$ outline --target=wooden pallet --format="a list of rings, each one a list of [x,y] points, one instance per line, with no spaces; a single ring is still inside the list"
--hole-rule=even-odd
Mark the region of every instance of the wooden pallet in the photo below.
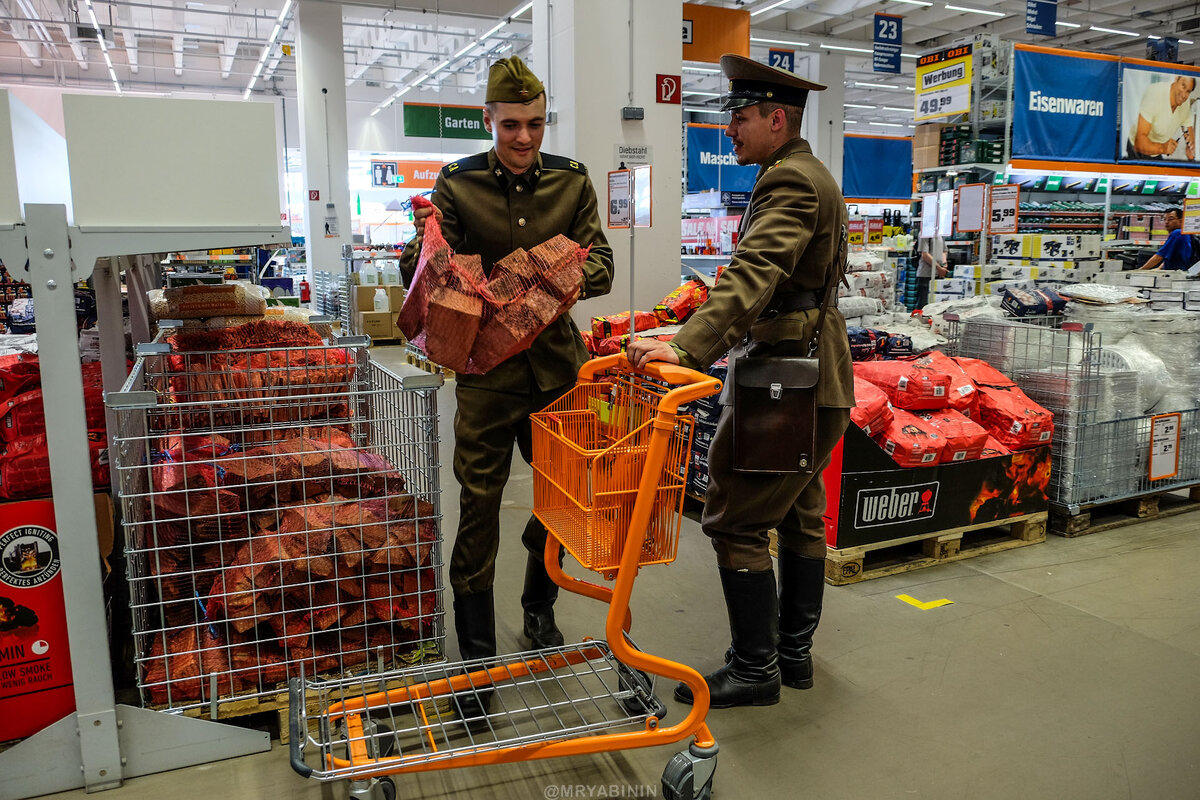
[[[1051,513],[1050,532],[1068,538],[1091,534],[1125,526],[1137,522],[1170,517],[1200,509],[1200,485],[1187,488],[1188,495],[1186,499],[1173,493],[1178,490],[1160,492],[1122,501],[1094,506],[1075,515]]]
[[[841,549],[827,548],[825,576],[827,584],[844,585],[872,579],[1039,543],[1046,540],[1047,511],[1004,520],[972,525],[916,536]]]

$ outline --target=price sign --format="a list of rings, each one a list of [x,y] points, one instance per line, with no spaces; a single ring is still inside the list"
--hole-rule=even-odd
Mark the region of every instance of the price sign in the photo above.
[[[983,230],[988,185],[980,183],[963,185],[957,189],[957,220],[956,227],[959,232],[979,232]]]
[[[988,217],[988,231],[993,234],[1016,233],[1018,220],[1019,186],[1015,184],[992,186]]]
[[[864,242],[865,222],[862,220],[851,220],[848,224],[848,243],[854,245],[862,245]]]
[[[608,228],[630,228],[630,215],[632,190],[631,181],[631,174],[629,170],[617,170],[608,172]]]
[[[1172,477],[1178,474],[1179,450],[1181,427],[1181,413],[1172,413],[1151,417],[1151,435],[1148,477],[1151,482]]]
[[[1182,232],[1184,235],[1200,234],[1200,198],[1189,198],[1184,199]]]
[[[938,194],[934,193],[922,194],[922,205],[920,227],[920,236],[923,238],[931,238],[938,235],[937,227],[938,223]]]
[[[919,58],[916,74],[915,118],[918,122],[935,118],[968,113],[970,109],[972,74],[972,45],[964,45],[924,55]]]
[[[871,218],[867,220],[867,243],[874,245],[882,244],[883,239],[884,223],[883,218]]]
[[[946,238],[953,236],[953,229],[956,191],[952,189],[939,191],[937,235]]]

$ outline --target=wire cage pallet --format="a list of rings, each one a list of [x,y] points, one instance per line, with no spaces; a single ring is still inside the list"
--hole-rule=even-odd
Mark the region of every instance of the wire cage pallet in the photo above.
[[[605,603],[605,640],[591,639],[551,648],[459,663],[424,666],[361,678],[291,682],[291,757],[295,771],[320,780],[349,779],[351,797],[396,797],[389,775],[649,747],[693,737],[690,747],[672,757],[662,777],[663,796],[677,800],[710,796],[717,747],[707,727],[708,688],[694,669],[638,650],[630,638],[629,599],[640,567],[671,562],[676,555],[692,420],[678,411],[681,404],[719,391],[720,381],[683,368],[650,364],[645,374],[633,369],[621,355],[589,361],[572,391],[533,417],[534,511],[550,531],[543,560],[552,579],[565,589]],[[670,726],[659,723],[667,709],[654,694],[653,675],[686,682],[696,701],[684,718]],[[569,577],[558,563],[564,545],[584,567],[615,579],[612,587]],[[437,698],[451,698],[452,714],[430,704]],[[404,683],[400,689],[384,689],[386,679]]]
[[[962,319],[947,314],[947,353],[984,360],[1014,379],[1026,394],[1055,415],[1049,500],[1053,511],[1072,517],[1089,508],[1200,484],[1200,408],[1181,409],[1177,472],[1172,476],[1151,481],[1149,470],[1153,414],[1130,414],[1130,399],[1138,396],[1139,375],[1123,361],[1104,351],[1101,333],[1090,324],[1067,322],[1055,316],[992,320]]]
[[[445,649],[436,396],[440,378],[423,374],[401,376],[371,361],[365,336],[344,338],[327,345],[199,351],[176,350],[169,330],[156,343],[144,346],[122,391],[107,398],[116,420],[113,465],[122,505],[138,686],[146,706],[184,712],[207,706],[219,716],[221,704],[277,694],[290,676],[347,674],[441,657]]]

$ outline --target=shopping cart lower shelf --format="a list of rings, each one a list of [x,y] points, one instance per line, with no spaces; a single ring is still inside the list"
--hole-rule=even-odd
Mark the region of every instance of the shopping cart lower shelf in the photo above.
[[[705,722],[710,699],[704,679],[692,668],[638,650],[630,639],[629,599],[639,567],[673,561],[677,543],[693,421],[678,414],[679,405],[719,392],[721,382],[691,370],[653,363],[643,372],[634,370],[621,355],[591,361],[581,370],[579,386],[534,418],[535,511],[550,531],[544,556],[548,573],[562,588],[607,603],[605,639],[472,661],[429,665],[335,680],[292,680],[290,684],[291,765],[299,774],[321,780],[350,780],[350,797],[389,800],[398,794],[391,775],[605,752],[662,745],[692,737],[691,745],[668,762],[662,777],[663,794],[670,800],[709,798],[718,748]],[[688,684],[696,700],[686,716],[671,726],[661,723],[667,709],[655,695],[652,675]],[[563,546],[585,567],[615,579],[611,586],[575,579],[562,571],[558,556]],[[477,716],[460,716],[455,699],[486,694],[491,703],[462,703],[462,708],[489,708]]]

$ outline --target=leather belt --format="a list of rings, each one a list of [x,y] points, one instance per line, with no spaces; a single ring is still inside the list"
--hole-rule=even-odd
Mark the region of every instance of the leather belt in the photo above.
[[[817,291],[811,290],[802,290],[773,298],[765,310],[766,313],[782,314],[805,310],[818,308],[820,304]]]

